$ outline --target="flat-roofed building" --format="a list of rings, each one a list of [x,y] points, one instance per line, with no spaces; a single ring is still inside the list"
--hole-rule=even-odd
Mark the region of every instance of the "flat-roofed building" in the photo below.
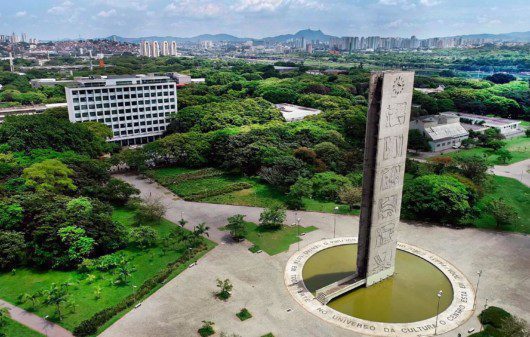
[[[102,123],[110,127],[114,136],[110,141],[118,142],[122,145],[134,145],[147,143],[160,137],[165,131],[170,119],[170,115],[177,112],[177,100],[176,83],[166,76],[125,75],[127,76],[116,76],[76,79],[76,86],[65,88],[70,122],[79,122],[94,121]]]
[[[451,117],[459,118],[460,122],[466,124],[475,126],[479,128],[479,132],[483,132],[487,128],[494,128],[498,130],[505,138],[512,138],[524,135],[525,131],[521,127],[521,121],[511,119],[495,117],[491,117],[473,114],[457,112],[443,112],[439,114],[441,115]]]
[[[30,115],[39,114],[43,112],[48,109],[62,107],[67,107],[67,103],[55,103],[51,104],[32,105],[26,106],[17,106],[4,108],[0,108],[0,124],[4,122],[5,118],[10,116],[25,115]]]
[[[288,122],[298,121],[303,119],[308,116],[317,115],[321,113],[321,110],[310,108],[295,105],[286,103],[278,104],[275,105],[281,112],[285,120]]]
[[[410,129],[415,129],[420,131],[428,140],[431,151],[436,152],[460,147],[463,140],[469,138],[469,133],[460,123],[458,117],[453,116],[431,115],[423,116],[412,119],[410,123]]]

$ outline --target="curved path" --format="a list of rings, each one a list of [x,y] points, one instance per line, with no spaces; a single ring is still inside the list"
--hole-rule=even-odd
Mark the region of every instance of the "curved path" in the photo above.
[[[490,169],[490,173],[497,175],[515,179],[521,182],[530,188],[530,159],[522,161],[509,165],[496,165]]]
[[[0,307],[4,307],[8,309],[10,314],[11,319],[20,323],[48,337],[74,337],[71,332],[56,324],[27,311],[0,299]],[[19,337],[24,337],[22,336],[16,336]]]
[[[284,269],[288,260],[297,249],[298,244],[291,245],[290,250],[273,256],[250,253],[245,245],[232,243],[218,228],[226,224],[226,218],[237,213],[245,214],[250,221],[258,221],[260,208],[187,202],[179,199],[164,187],[130,175],[117,176],[131,183],[142,192],[142,197],[158,197],[169,207],[165,217],[174,222],[179,221],[182,211],[190,226],[204,221],[210,228],[210,237],[220,244],[201,259],[197,265],[184,271],[143,302],[141,306],[131,311],[107,329],[101,337],[153,337],[196,336],[202,320],[214,321],[216,332],[234,333],[244,337],[258,337],[271,332],[276,336],[340,336],[357,337],[361,335],[324,322],[306,311],[291,297],[284,284]],[[476,285],[478,269],[483,271],[477,296],[477,313],[462,326],[441,336],[448,337],[467,336],[470,329],[478,331],[480,326],[476,316],[486,303],[499,306],[529,321],[528,304],[530,300],[530,238],[526,235],[489,231],[469,228],[460,230],[431,225],[403,223],[398,228],[398,240],[435,253],[455,266],[465,274],[472,284]],[[287,222],[292,223],[296,216],[302,217],[301,226],[315,225],[318,229],[302,237],[301,248],[311,243],[333,236],[333,214],[300,212],[295,216],[294,212],[288,212]],[[358,217],[348,216],[337,216],[336,236],[357,236]],[[229,278],[234,285],[233,296],[226,302],[216,300],[212,294],[216,289],[216,278]],[[243,322],[235,317],[235,313],[245,307],[253,314],[253,318]],[[398,331],[395,336],[404,336]]]

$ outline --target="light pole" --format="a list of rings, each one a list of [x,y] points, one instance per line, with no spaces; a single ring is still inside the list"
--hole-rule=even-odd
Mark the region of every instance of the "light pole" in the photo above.
[[[438,299],[437,304],[437,312],[436,316],[435,331],[434,335],[437,335],[437,330],[438,320],[439,312],[440,300],[442,296],[443,292],[441,289],[437,294]]]
[[[474,308],[476,308],[476,304],[478,291],[479,284],[482,273],[482,270],[479,270],[477,273],[478,276],[476,288],[474,302]]]
[[[301,218],[297,218],[296,220],[297,226],[297,233],[298,239],[299,239],[297,243],[298,243],[298,252],[300,249],[300,240],[301,242],[300,235],[300,224]]]
[[[335,206],[334,211],[334,221],[333,234],[333,238],[335,238],[336,234],[336,217],[339,207],[337,206]]]

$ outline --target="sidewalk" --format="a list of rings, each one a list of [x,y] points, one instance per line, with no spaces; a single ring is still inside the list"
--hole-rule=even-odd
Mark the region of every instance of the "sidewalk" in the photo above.
[[[0,299],[0,307],[4,307],[8,309],[12,320],[14,320],[48,337],[74,337],[74,335],[69,331],[58,325],[18,307]]]

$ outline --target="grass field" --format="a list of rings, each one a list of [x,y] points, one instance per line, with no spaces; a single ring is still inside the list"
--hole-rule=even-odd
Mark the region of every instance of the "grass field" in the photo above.
[[[193,179],[179,182],[175,182],[175,178],[185,173],[198,172],[198,170],[193,170],[174,167],[176,168],[162,168],[149,171],[148,175],[155,180],[165,186],[180,197],[184,198],[214,190],[221,190],[229,188],[235,184],[246,183],[251,187],[212,196],[201,198],[197,201],[203,202],[219,204],[260,207],[269,207],[275,205],[286,207],[286,195],[271,186],[262,182],[258,179],[226,174],[216,176]],[[335,206],[339,208],[337,213],[342,214],[359,214],[359,210],[349,210],[348,206],[330,202],[326,202],[307,198],[303,198],[304,210],[318,212],[333,213]]]
[[[250,250],[254,252],[261,250],[270,255],[274,255],[288,250],[290,246],[294,243],[301,241],[297,233],[307,233],[316,230],[317,228],[313,226],[306,227],[300,226],[299,229],[295,226],[284,226],[278,230],[264,230],[256,224],[252,222],[245,222],[246,232],[245,238],[255,245]]]
[[[26,268],[17,269],[15,273],[6,273],[0,274],[0,297],[25,309],[32,311],[42,317],[48,315],[54,318],[54,307],[38,305],[33,309],[30,303],[19,304],[17,299],[19,295],[25,293],[32,294],[40,290],[49,288],[52,283],[60,284],[66,282],[71,283],[70,291],[72,299],[76,302],[75,310],[65,309],[65,317],[58,323],[67,329],[71,330],[81,322],[101,310],[114,305],[130,294],[145,281],[153,276],[168,264],[178,259],[184,252],[176,251],[164,251],[160,245],[149,249],[141,250],[128,248],[121,251],[135,269],[127,285],[119,286],[113,284],[115,277],[112,273],[95,271],[90,273],[96,276],[96,281],[88,282],[86,274],[75,271],[42,271]],[[132,226],[134,216],[133,212],[126,209],[117,209],[113,214],[113,219],[127,226]],[[175,224],[163,219],[160,224],[151,225],[158,230],[160,236],[166,236]],[[96,299],[94,294],[97,287],[101,289],[100,299]],[[187,267],[187,263],[182,266],[180,271],[174,273],[173,277]],[[207,241],[210,249],[215,245],[211,242]]]
[[[507,164],[510,164],[525,160],[530,158],[530,137],[517,137],[505,141],[506,143],[506,149],[509,150],[513,157],[512,159],[507,162]],[[489,164],[494,165],[505,165],[499,161],[497,155],[491,153],[488,149],[480,147],[469,149],[465,149],[458,151],[445,154],[453,158],[462,157],[468,157],[476,155],[486,158]]]
[[[495,229],[495,221],[492,216],[488,212],[488,205],[491,200],[502,198],[507,203],[514,207],[518,215],[518,221],[510,226],[501,228],[503,230],[530,234],[530,188],[529,188],[515,179],[498,176],[491,176],[492,183],[491,190],[487,191],[486,196],[479,201],[478,206],[481,215],[475,220],[475,225],[480,228]]]
[[[2,332],[7,337],[43,337],[45,336],[27,327],[11,319],[7,319],[7,325],[0,329],[0,336]]]

